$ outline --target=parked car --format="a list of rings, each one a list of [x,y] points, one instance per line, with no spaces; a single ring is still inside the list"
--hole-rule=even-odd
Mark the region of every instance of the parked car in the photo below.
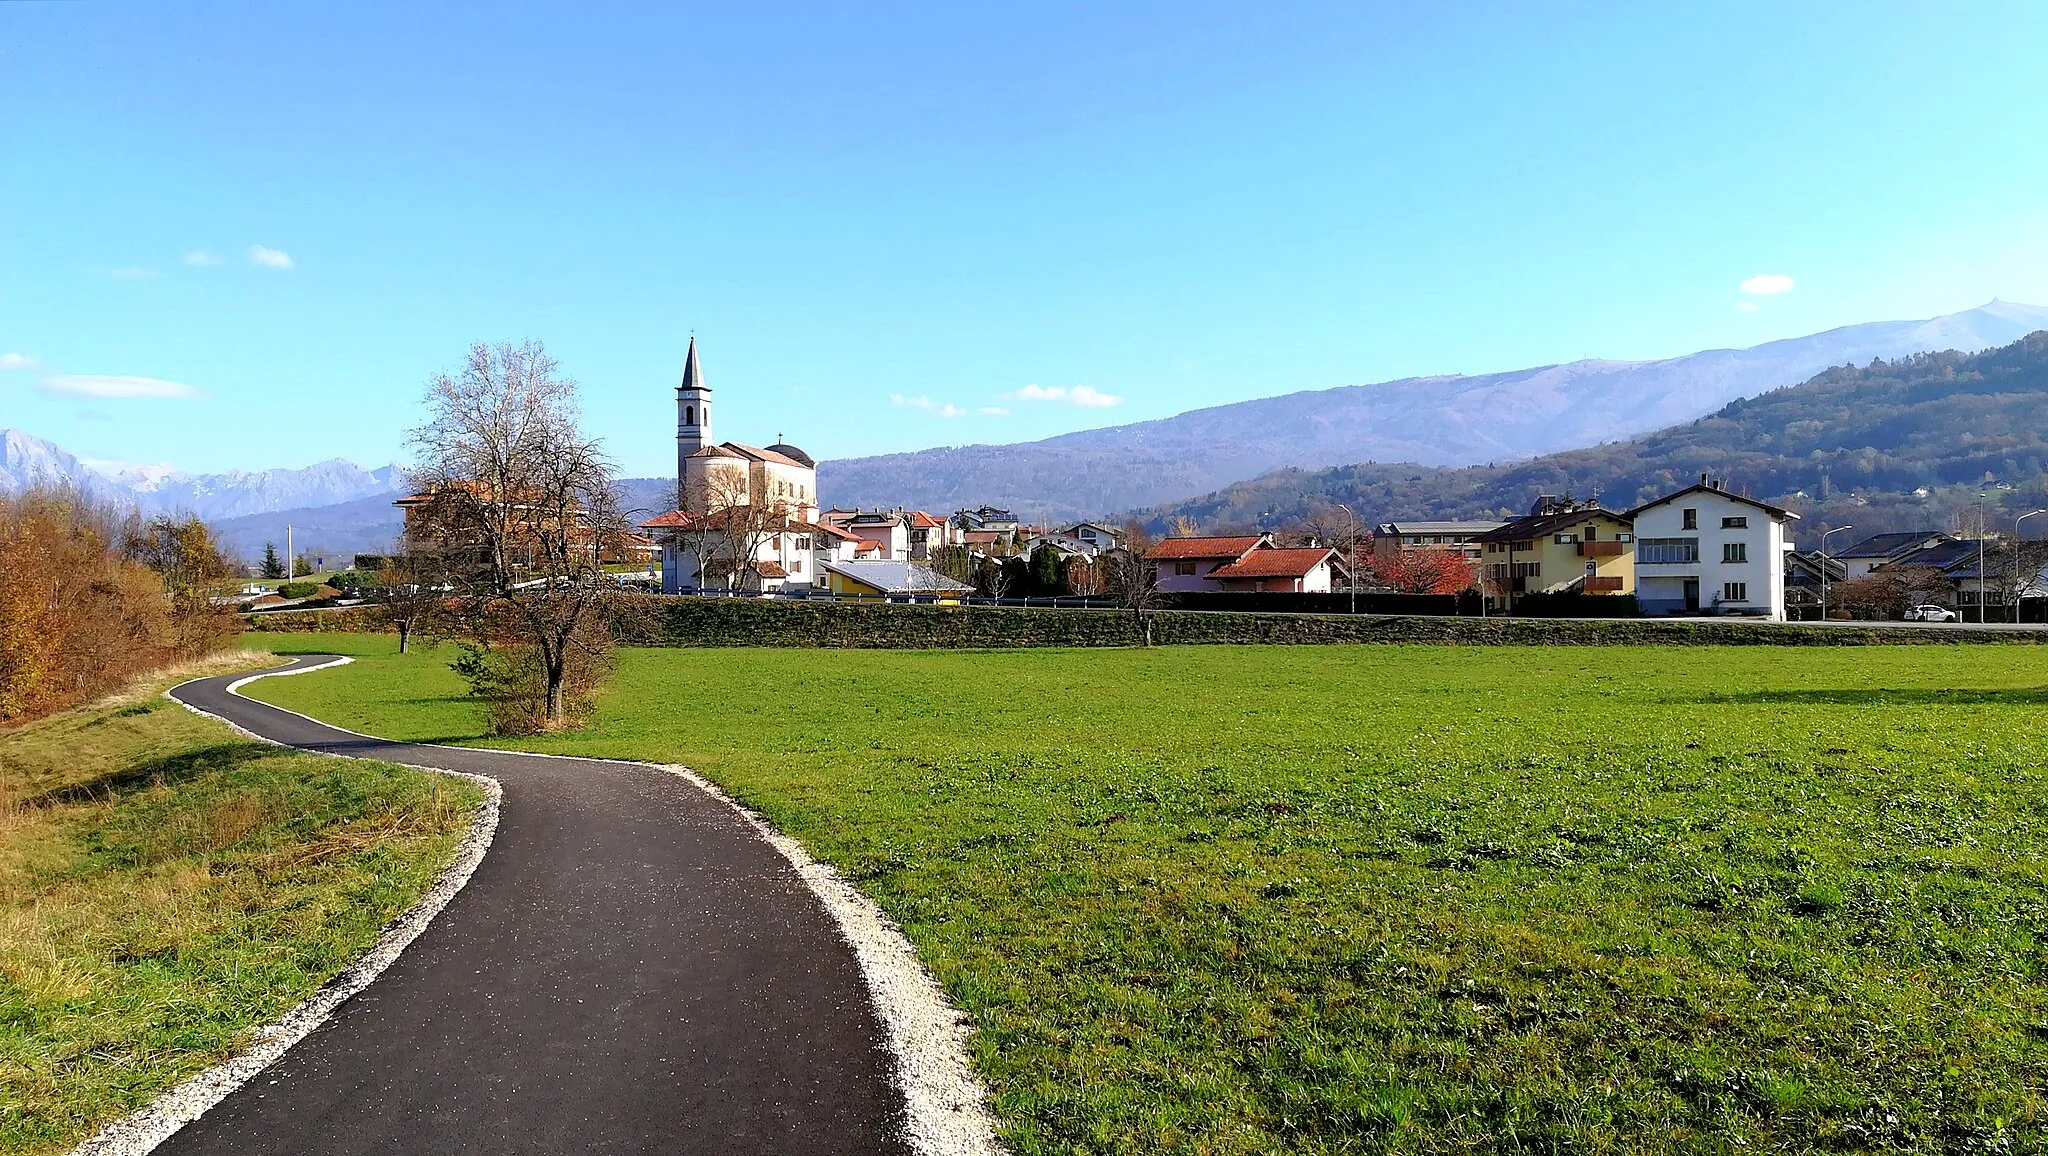
[[[1942,622],[1955,622],[1958,618],[1956,613],[1941,606],[1928,604],[1908,607],[1903,615],[1904,620],[1911,621]]]

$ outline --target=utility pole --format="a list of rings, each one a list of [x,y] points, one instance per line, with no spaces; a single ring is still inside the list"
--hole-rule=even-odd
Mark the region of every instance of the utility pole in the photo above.
[[[1987,584],[1985,570],[1986,530],[1985,509],[1983,500],[1980,495],[1980,511],[1978,538],[1979,543],[1978,594],[1979,621],[1981,626],[1986,621],[1985,598]]]
[[[1827,621],[1826,605],[1829,576],[1826,540],[1831,534],[1851,529],[1852,525],[1844,525],[1824,532],[1821,541],[1820,555],[1822,584],[1821,589],[1821,621]]]
[[[1349,614],[1356,615],[1356,587],[1355,560],[1359,521],[1354,511],[1345,503],[1338,503],[1337,508],[1344,511],[1348,518],[1349,530],[1347,537],[1345,552],[1345,566],[1349,596]]]

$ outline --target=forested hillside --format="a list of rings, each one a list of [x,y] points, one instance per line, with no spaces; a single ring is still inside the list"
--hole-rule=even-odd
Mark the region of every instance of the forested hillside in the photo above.
[[[2043,491],[2048,448],[2048,329],[2005,347],[1973,354],[1936,353],[1825,371],[1806,382],[1731,403],[1707,417],[1628,440],[1498,465],[1449,469],[1403,464],[1366,463],[1323,470],[1280,470],[1196,499],[1141,511],[1139,517],[1158,526],[1181,514],[1206,527],[1288,524],[1341,501],[1367,521],[1472,517],[1522,512],[1539,493],[1596,497],[1611,508],[1626,508],[1710,473],[1741,493],[1788,505],[1804,514],[1803,536],[1820,524],[1852,523],[1868,532],[1919,527],[1950,528],[1960,515],[1973,523],[1982,497],[1997,527],[2003,509],[2019,512],[2048,503]]]

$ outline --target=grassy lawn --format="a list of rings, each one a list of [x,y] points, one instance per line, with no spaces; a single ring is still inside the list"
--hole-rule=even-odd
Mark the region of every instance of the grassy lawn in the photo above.
[[[2041,938],[2048,907],[2048,648],[1517,648],[1360,646],[972,652],[626,650],[591,730],[507,746],[685,762],[722,783],[853,878],[903,925],[936,975],[978,1025],[975,1060],[1020,1152],[1434,1152],[2039,1151],[2048,1146],[2048,986]],[[355,666],[252,687],[268,700],[388,737],[462,739],[479,723],[441,655],[395,656],[387,638],[294,636],[275,645],[361,654]]]
[[[139,686],[127,695],[0,733],[0,1152],[60,1152],[170,1086],[234,1052],[247,1030],[282,1014],[366,950],[387,921],[413,902],[450,858],[481,793],[472,783],[397,767],[292,753],[244,739],[159,697],[172,679]],[[222,669],[249,669],[268,660],[241,655]]]

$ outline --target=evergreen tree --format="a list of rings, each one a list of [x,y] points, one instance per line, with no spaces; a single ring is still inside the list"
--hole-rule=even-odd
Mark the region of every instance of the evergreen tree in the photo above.
[[[266,579],[281,579],[285,577],[285,567],[277,551],[274,543],[267,542],[265,548],[261,566],[261,576]]]

